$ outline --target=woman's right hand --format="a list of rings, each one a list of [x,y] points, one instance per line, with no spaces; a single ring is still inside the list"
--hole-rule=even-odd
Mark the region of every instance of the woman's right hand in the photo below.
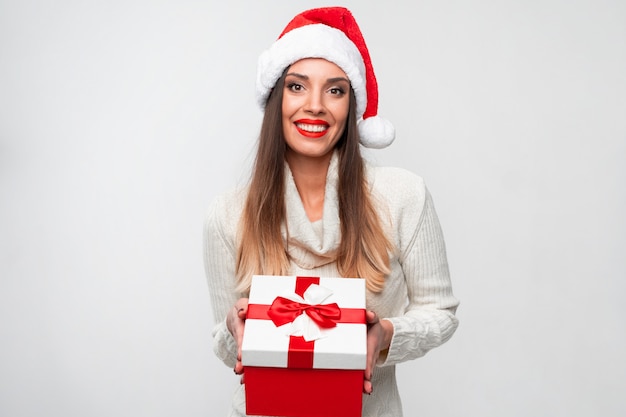
[[[229,310],[226,320],[227,327],[229,331],[235,339],[237,343],[237,361],[233,371],[239,375],[243,374],[243,366],[241,360],[241,350],[243,338],[243,335],[248,306],[248,298],[240,298],[235,304],[233,308]]]

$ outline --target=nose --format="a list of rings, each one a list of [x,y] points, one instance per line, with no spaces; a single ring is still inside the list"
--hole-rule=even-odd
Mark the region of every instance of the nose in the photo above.
[[[309,113],[317,115],[325,113],[325,108],[323,95],[323,91],[312,91],[307,97],[307,99],[304,110]]]

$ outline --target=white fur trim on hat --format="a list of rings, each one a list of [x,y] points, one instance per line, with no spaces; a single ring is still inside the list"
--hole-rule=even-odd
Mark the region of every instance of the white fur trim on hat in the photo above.
[[[358,49],[354,44],[342,31],[323,24],[310,24],[291,30],[273,43],[271,47],[262,53],[258,61],[258,66],[256,86],[257,99],[260,106],[264,109],[268,96],[285,69],[292,64],[304,58],[322,58],[334,63],[342,69],[348,77],[355,94],[357,104],[356,109],[357,117],[361,119],[367,104],[367,96],[365,76],[365,66],[361,55]]]

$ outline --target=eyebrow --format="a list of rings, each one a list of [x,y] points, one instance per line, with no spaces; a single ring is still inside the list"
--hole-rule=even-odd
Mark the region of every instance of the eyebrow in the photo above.
[[[343,81],[344,82],[350,83],[349,79],[348,79],[344,77],[334,77],[326,80],[327,83],[335,83]],[[309,78],[309,76],[303,74],[295,73],[289,73],[285,75],[288,76],[294,76],[294,77],[306,80],[310,79]]]

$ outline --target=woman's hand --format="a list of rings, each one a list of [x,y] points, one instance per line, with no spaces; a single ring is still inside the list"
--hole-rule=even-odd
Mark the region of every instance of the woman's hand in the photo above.
[[[368,330],[367,333],[367,357],[366,368],[364,374],[364,381],[363,392],[370,395],[373,391],[373,387],[371,381],[376,363],[379,357],[381,351],[387,349],[390,345],[393,334],[393,327],[392,323],[386,320],[381,321],[375,312],[367,310],[366,313],[366,318]]]
[[[243,374],[243,366],[241,360],[241,351],[244,329],[248,306],[248,298],[240,298],[235,304],[235,306],[228,312],[226,320],[227,327],[229,331],[235,339],[237,343],[237,361],[233,371],[239,375]]]

